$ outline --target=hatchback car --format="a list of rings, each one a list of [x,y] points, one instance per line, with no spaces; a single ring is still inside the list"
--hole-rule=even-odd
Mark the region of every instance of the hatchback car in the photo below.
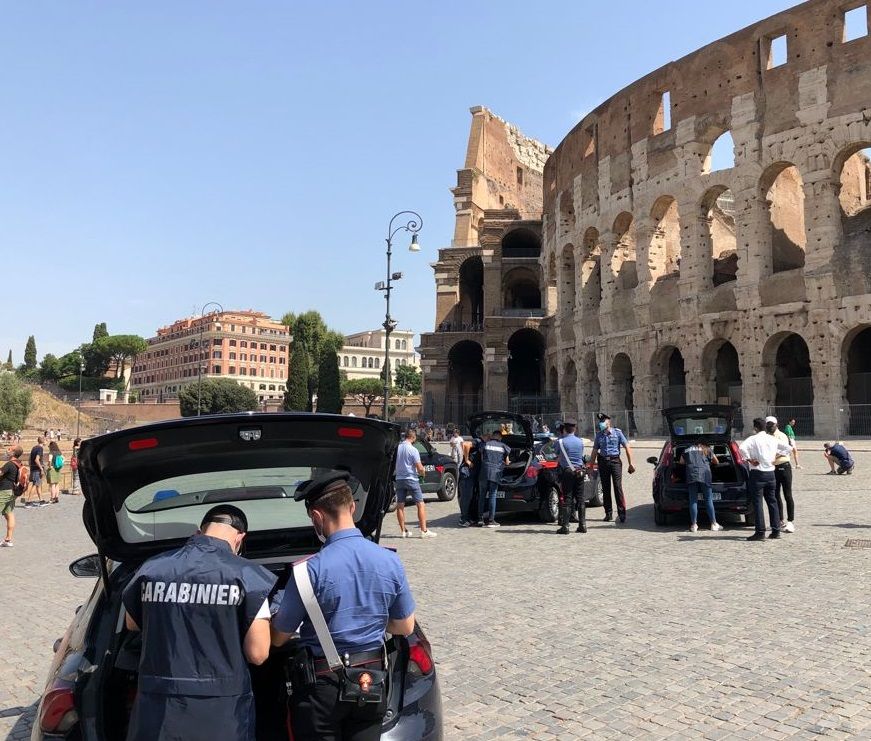
[[[318,550],[319,545],[303,504],[292,499],[299,483],[316,475],[334,470],[349,471],[356,507],[355,522],[364,535],[377,542],[389,496],[393,459],[399,436],[398,426],[375,420],[316,414],[240,414],[178,420],[120,431],[83,442],[79,456],[79,470],[84,496],[83,520],[98,551],[71,564],[73,575],[98,577],[91,596],[77,611],[63,638],[58,641],[31,737],[33,741],[56,739],[90,741],[124,738],[137,687],[141,635],[126,630],[120,594],[140,564],[150,556],[182,545],[209,509],[217,503],[231,503],[245,511],[250,526],[243,554],[278,574],[277,592],[285,586],[291,563]],[[382,739],[442,739],[442,718],[440,692],[430,646],[419,625],[411,636],[390,641],[389,668],[392,680]],[[250,668],[256,708],[258,741],[288,741],[285,668],[295,641],[273,650],[264,665]]]
[[[535,441],[530,420],[524,416],[502,411],[487,411],[471,416],[468,421],[469,429],[473,439],[497,430],[502,433],[502,442],[510,448],[509,463],[505,468],[497,493],[496,512],[535,512],[542,522],[551,523],[558,519],[560,493],[557,477],[557,454],[550,440]],[[593,469],[585,481],[584,489],[586,500],[595,500],[599,482],[597,470]]]
[[[661,526],[667,525],[672,515],[689,511],[689,505],[685,465],[679,461],[685,449],[695,443],[703,443],[709,446],[719,462],[712,467],[712,488],[715,511],[741,514],[753,521],[753,508],[749,498],[747,469],[736,442],[732,438],[733,408],[723,405],[698,405],[670,408],[662,411],[670,434],[658,458],[652,456],[646,460],[655,466],[652,491],[655,523]],[[704,495],[698,494],[699,501],[704,501]]]

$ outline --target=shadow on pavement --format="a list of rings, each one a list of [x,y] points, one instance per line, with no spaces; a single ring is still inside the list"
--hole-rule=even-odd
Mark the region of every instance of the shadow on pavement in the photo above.
[[[0,709],[0,718],[9,718],[18,716],[17,720],[7,736],[8,739],[21,739],[30,738],[30,733],[34,724],[38,703],[34,702],[31,706],[19,706]]]
[[[871,524],[844,523],[834,524],[812,523],[811,526],[814,527],[837,528],[854,529],[867,529],[871,528]]]

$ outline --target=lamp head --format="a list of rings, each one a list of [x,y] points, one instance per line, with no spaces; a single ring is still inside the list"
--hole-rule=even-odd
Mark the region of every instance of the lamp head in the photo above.
[[[409,252],[420,252],[421,248],[418,241],[418,235],[413,233],[411,243],[409,247]]]

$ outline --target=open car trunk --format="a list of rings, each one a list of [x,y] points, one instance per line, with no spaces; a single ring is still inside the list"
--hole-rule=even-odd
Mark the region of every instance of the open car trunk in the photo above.
[[[724,443],[715,443],[710,446],[713,454],[718,460],[718,464],[711,467],[712,483],[715,488],[717,484],[733,484],[740,483],[743,479],[733,456],[729,445]],[[671,476],[671,484],[686,484],[686,466],[680,463],[680,458],[689,445],[675,445]]]

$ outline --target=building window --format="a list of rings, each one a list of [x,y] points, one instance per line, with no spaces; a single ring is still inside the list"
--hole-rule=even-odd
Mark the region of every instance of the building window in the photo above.
[[[241,367],[239,370],[239,375],[243,376],[247,375],[247,370],[245,367]]]
[[[269,362],[273,364],[276,362],[276,358],[274,356],[270,356],[269,358]]]
[[[237,341],[235,339],[231,339],[230,341],[229,339],[229,346],[234,347],[237,345]]]
[[[282,357],[280,358],[279,359],[279,365],[285,365],[286,363],[286,359]]]
[[[276,386],[274,384],[270,384],[268,388],[269,391],[274,391],[276,390]]]
[[[344,367],[348,367],[349,363],[349,359],[348,356],[343,356],[342,362],[343,366]]]
[[[212,355],[212,359],[221,359],[222,357],[222,352],[219,350],[215,351],[213,351]]]
[[[380,368],[380,358],[375,358],[375,369]]]
[[[260,349],[262,350],[266,350],[267,348],[267,344],[265,343],[260,343]]]
[[[219,365],[215,365],[214,367],[213,365],[213,374],[220,374],[221,372],[221,368]]]
[[[395,340],[395,349],[398,350],[400,349],[400,340],[396,339],[398,340]]]
[[[845,11],[843,16],[844,20],[844,28],[843,41],[844,43],[867,36],[869,31],[868,24],[868,7],[864,2],[862,5]]]
[[[351,367],[356,368],[357,366],[357,360],[356,356],[355,356],[351,358]]]
[[[228,369],[228,373],[231,375],[235,375],[236,373],[236,369],[234,366],[230,366]]]
[[[265,355],[261,355],[260,354],[259,359],[261,363],[265,363],[267,359]]]
[[[258,390],[265,391],[267,387],[266,388],[266,384],[259,384],[258,389]]]
[[[407,348],[407,342],[406,340],[402,340],[401,344],[401,348],[402,350],[406,350]]]
[[[212,341],[213,346],[219,346],[222,344],[222,340],[217,338]]]
[[[240,343],[240,347],[248,348],[248,342],[244,340],[241,340]]]
[[[236,360],[236,353],[234,352],[229,352],[229,359],[232,360]]]
[[[269,350],[273,352],[274,352],[277,350],[277,346],[273,344],[270,344],[269,346]]]
[[[781,66],[787,63],[788,57],[788,51],[787,36],[784,34],[773,37],[764,37],[761,41],[762,47],[761,49],[760,60],[763,64],[763,69],[770,69]]]

